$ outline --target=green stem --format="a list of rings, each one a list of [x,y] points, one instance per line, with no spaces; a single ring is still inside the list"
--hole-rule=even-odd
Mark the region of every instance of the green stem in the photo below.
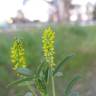
[[[53,96],[56,96],[55,91],[55,86],[54,77],[53,76],[51,77],[52,81],[52,92]]]

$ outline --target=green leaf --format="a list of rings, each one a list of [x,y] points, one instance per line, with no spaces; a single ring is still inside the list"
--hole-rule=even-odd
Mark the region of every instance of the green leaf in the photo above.
[[[39,78],[35,80],[35,82],[37,89],[39,89],[40,92],[44,94],[48,93],[47,92],[47,88],[46,84],[44,80],[40,80]]]
[[[37,76],[41,71],[43,67],[44,62],[43,62],[37,67],[36,74]]]
[[[7,88],[11,86],[19,84],[26,81],[32,81],[33,79],[33,77],[26,77],[18,80],[16,80],[12,82],[7,85]]]
[[[73,54],[70,55],[65,58],[59,63],[55,69],[55,72],[54,70],[53,74],[54,76],[63,65],[64,64],[68,62],[66,61],[68,61],[75,55]]]
[[[21,87],[19,86],[23,87],[27,86],[30,87],[28,86],[33,84],[33,82],[31,81],[25,81],[20,83],[16,86]]]
[[[57,77],[59,77],[63,76],[63,73],[62,72],[58,72],[54,75]]]
[[[28,76],[32,75],[32,72],[27,68],[17,68],[16,72],[17,70],[17,74],[18,73],[22,75]]]
[[[23,96],[33,96],[32,93],[33,92],[28,92]]]
[[[73,92],[69,95],[72,96],[80,96],[79,92]]]
[[[80,78],[80,76],[77,76],[73,78],[69,83],[66,88],[64,92],[64,96],[69,96],[69,94],[70,94],[73,87],[77,82]]]
[[[44,79],[46,82],[47,83],[48,83],[49,75],[49,68],[47,68],[44,73],[45,77]]]

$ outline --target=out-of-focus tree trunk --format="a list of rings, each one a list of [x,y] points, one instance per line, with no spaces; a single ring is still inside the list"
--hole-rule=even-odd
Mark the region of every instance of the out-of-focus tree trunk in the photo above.
[[[71,0],[57,0],[58,10],[59,12],[60,22],[64,22],[65,23],[69,22],[70,18],[70,10]]]
[[[63,0],[64,10],[64,11],[63,15],[64,13],[63,17],[64,15],[63,19],[65,23],[68,23],[70,20],[70,10],[71,0]]]
[[[93,17],[92,19],[96,21],[96,3],[93,9],[93,15],[92,13]]]

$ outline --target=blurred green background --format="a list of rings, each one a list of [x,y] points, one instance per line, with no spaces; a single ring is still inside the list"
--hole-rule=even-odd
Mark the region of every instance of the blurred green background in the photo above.
[[[64,88],[68,81],[72,79],[74,76],[79,75],[81,76],[81,80],[79,82],[74,88],[76,90],[80,92],[81,96],[96,96],[94,95],[89,95],[92,93],[96,94],[95,93],[94,84],[96,84],[95,80],[96,80],[95,74],[96,60],[96,26],[85,26],[81,27],[76,25],[72,26],[56,25],[51,27],[53,28],[53,29],[56,33],[56,41],[55,45],[56,53],[55,60],[56,64],[57,64],[65,57],[70,54],[74,53],[76,54],[74,58],[64,66],[63,66],[61,70],[63,70],[64,76],[59,79],[56,79],[56,88],[57,96],[63,96]],[[45,28],[45,27],[42,28],[33,28],[28,31],[20,30],[21,31],[11,32],[4,32],[0,33],[0,96],[24,96],[24,94],[27,90],[27,89],[23,87],[18,87],[14,86],[9,88],[6,88],[7,84],[8,84],[14,80],[15,80],[19,77],[16,77],[15,73],[12,69],[12,65],[10,59],[10,48],[15,37],[19,37],[24,39],[24,45],[25,49],[26,59],[28,66],[32,71],[36,70],[36,65],[37,67],[40,63],[43,57],[42,56],[42,42],[41,44],[42,38],[41,39],[42,33]],[[92,85],[93,83],[93,87]]]

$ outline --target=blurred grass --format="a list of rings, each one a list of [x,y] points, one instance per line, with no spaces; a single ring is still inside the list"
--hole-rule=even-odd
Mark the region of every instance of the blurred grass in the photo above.
[[[62,82],[64,79],[69,80],[74,76],[78,74],[84,76],[89,69],[96,61],[96,26],[88,26],[84,27],[76,26],[70,26],[58,25],[54,26],[53,27],[53,28],[56,33],[56,44],[55,42],[56,53],[55,60],[57,64],[67,55],[74,53],[76,54],[74,59],[67,64],[66,63],[65,67],[62,67],[62,69],[64,73],[64,77],[63,79],[61,78]],[[2,94],[2,96],[8,96],[4,94],[8,94],[9,89],[5,89],[7,84],[16,78],[13,71],[11,70],[10,51],[10,47],[14,38],[15,37],[19,37],[24,39],[24,43],[26,58],[27,63],[29,68],[32,68],[32,71],[36,70],[36,66],[41,62],[42,56],[42,43],[41,45],[42,38],[41,40],[42,33],[44,28],[39,28],[35,29],[31,29],[33,30],[28,32],[22,31],[4,33],[0,33],[0,94]],[[61,87],[63,82],[61,83],[59,83],[55,86],[58,86],[59,92],[56,94],[62,94],[59,96],[62,96],[63,92],[64,89]],[[55,81],[59,82],[58,80]],[[5,91],[6,90],[6,93]]]

